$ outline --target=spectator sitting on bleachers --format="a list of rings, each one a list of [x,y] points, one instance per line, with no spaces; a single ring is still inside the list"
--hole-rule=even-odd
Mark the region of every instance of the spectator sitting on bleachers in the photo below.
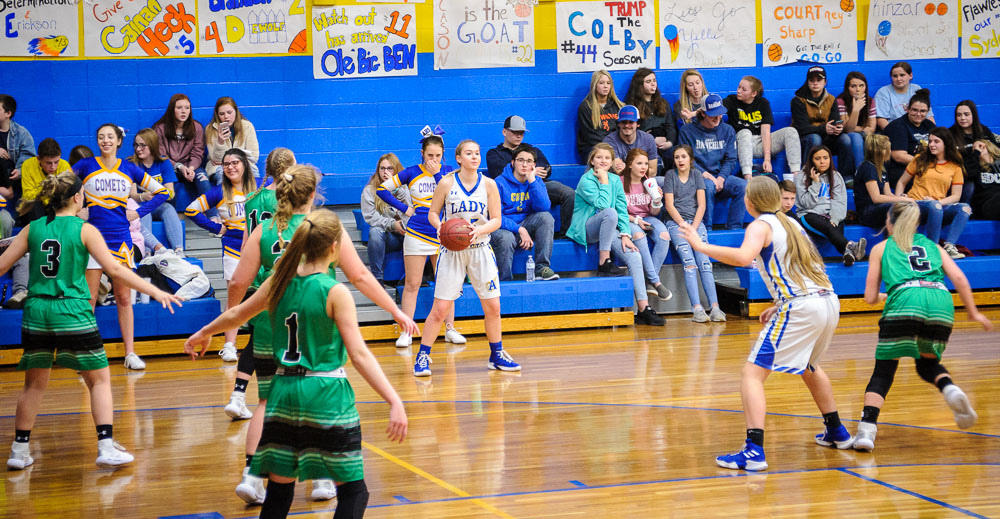
[[[35,148],[33,137],[27,129],[13,121],[17,106],[15,99],[11,95],[0,94],[0,238],[5,238],[11,235],[14,223],[13,212],[21,193],[21,168],[25,161],[34,156]]]
[[[942,246],[952,259],[960,259],[965,257],[955,246],[956,241],[963,231],[971,215],[971,209],[968,204],[960,202],[964,179],[962,159],[949,130],[943,127],[938,127],[930,130],[927,146],[909,164],[896,186],[895,194],[902,195],[905,187],[912,179],[914,184],[906,196],[915,200],[925,221],[925,235],[935,243],[938,243],[943,225],[951,224],[944,238]],[[911,101],[911,109],[916,102],[917,93]]]
[[[824,145],[838,153],[838,159],[842,170],[848,171],[853,176],[854,167],[850,144],[850,138],[844,134],[844,121],[839,119],[839,113],[835,107],[836,98],[826,90],[827,81],[825,69],[820,66],[813,66],[808,69],[805,83],[796,91],[791,103],[792,126],[798,131],[802,147],[801,152],[803,157],[816,146]],[[808,162],[803,167],[808,170]]]
[[[797,213],[795,205],[796,201],[796,187],[794,181],[790,180],[783,180],[779,182],[779,186],[781,194],[781,211],[787,215],[797,218]]]
[[[614,152],[611,146],[605,143],[597,143],[587,158],[588,168],[581,178],[576,189],[576,198],[574,206],[574,218],[566,236],[586,249],[589,244],[598,244],[598,276],[619,276],[629,274],[633,280],[633,288],[638,312],[635,317],[635,324],[664,325],[665,321],[648,304],[648,297],[644,287],[642,260],[636,247],[631,240],[631,230],[629,225],[626,199],[620,177],[610,172],[614,158]],[[624,269],[615,265],[610,258],[612,252],[628,266]]]
[[[891,83],[883,86],[877,91],[875,96],[877,116],[877,124],[878,130],[884,130],[889,123],[901,117],[907,113],[911,97],[922,88],[918,85],[912,82],[913,75],[911,65],[904,60],[893,64],[890,70]],[[933,112],[928,104],[926,117],[931,123],[935,123]]]
[[[927,144],[930,132],[936,125],[927,118],[930,102],[930,92],[925,89],[920,89],[910,99],[906,115],[898,118],[885,127],[883,133],[890,138],[891,150],[890,159],[887,169],[887,179],[894,189],[907,167],[913,160],[915,155]]]
[[[93,152],[87,145],[78,145],[71,149],[67,160],[71,167],[84,158],[89,158],[94,156]]]
[[[44,215],[44,206],[40,203],[34,203],[39,195],[42,183],[46,176],[56,175],[70,169],[71,165],[61,158],[61,148],[57,141],[51,138],[46,138],[39,143],[37,156],[30,158],[24,162],[21,168],[22,195],[18,208],[18,226],[22,227]]]
[[[971,100],[963,100],[957,104],[954,115],[955,123],[949,128],[962,155],[966,182],[963,188],[962,203],[969,203],[974,195],[975,187],[977,183],[973,180],[980,174],[980,153],[972,148],[975,141],[982,140],[990,141],[996,144],[1000,143],[1000,139],[987,127],[981,124],[976,104]]]
[[[603,142],[611,145],[615,153],[615,159],[612,166],[612,172],[621,175],[626,169],[625,158],[632,149],[641,149],[646,152],[649,161],[648,165],[649,177],[654,179],[657,175],[658,152],[654,137],[648,133],[638,129],[638,120],[639,116],[638,109],[630,104],[619,109],[617,130],[604,137]],[[662,178],[657,178],[657,184],[662,186]]]
[[[674,148],[673,160],[675,168],[665,174],[664,205],[670,218],[665,225],[675,249],[683,264],[685,284],[693,314],[692,320],[696,322],[726,321],[725,313],[719,309],[716,288],[711,260],[707,255],[693,250],[681,231],[680,225],[689,224],[694,228],[703,241],[708,242],[707,229],[702,220],[707,208],[705,192],[706,186],[693,167],[693,152],[690,146],[682,144]],[[701,303],[698,282],[699,275],[711,309],[707,314]]]
[[[175,189],[176,203],[184,207],[210,189],[208,178],[202,165],[205,152],[204,127],[200,123],[192,118],[190,98],[178,92],[171,97],[164,114],[153,126],[161,145],[161,151],[174,165],[179,182]]]
[[[648,133],[654,137],[661,171],[665,171],[672,167],[672,148],[676,142],[677,132],[676,123],[670,105],[664,98],[658,88],[657,78],[653,70],[646,68],[639,68],[633,75],[624,103],[637,107],[639,114],[639,129]]]
[[[861,224],[870,227],[878,229],[884,227],[888,213],[891,209],[893,203],[911,201],[908,197],[894,195],[886,178],[886,163],[889,159],[891,153],[889,138],[884,135],[871,133],[865,136],[865,159],[856,170],[853,192],[855,203],[855,211]]]
[[[256,178],[258,174],[257,162],[260,154],[258,140],[255,128],[251,122],[244,118],[234,100],[230,97],[225,96],[218,99],[214,107],[212,120],[204,129],[205,139],[208,155],[208,160],[205,167],[207,176],[216,184],[221,183],[223,154],[228,150],[234,148],[241,149],[246,155],[250,163],[252,175]]]
[[[716,199],[730,199],[726,229],[743,229],[743,220],[746,212],[744,198],[747,181],[736,174],[739,166],[735,143],[735,132],[731,126],[722,124],[722,117],[726,112],[721,97],[715,94],[709,94],[704,100],[704,108],[698,111],[696,123],[684,125],[680,130],[678,139],[680,144],[687,144],[693,149],[695,165],[691,170],[701,170],[706,188],[706,208],[703,220],[707,228],[712,227],[714,206]]]
[[[578,107],[576,135],[576,148],[580,158],[586,158],[594,145],[601,142],[604,137],[616,129],[616,123],[619,109],[625,104],[617,98],[611,76],[606,70],[594,71],[591,77],[589,93]]]
[[[841,171],[845,177],[852,178],[856,175],[856,169],[864,161],[864,137],[875,132],[877,109],[874,99],[868,95],[869,89],[867,79],[861,72],[852,71],[847,74],[843,91],[836,99],[835,110],[831,111],[831,119],[843,121],[843,134],[849,140],[853,170],[848,172],[843,169],[848,164],[841,164]]]
[[[973,215],[978,219],[987,220],[1000,220],[1000,148],[993,142],[984,139],[974,142],[974,150],[980,154],[979,174],[973,180],[975,187],[975,193],[972,198]]]
[[[523,117],[512,115],[505,119],[502,134],[505,140],[492,149],[488,150],[486,157],[488,176],[495,179],[510,165],[513,159],[513,151],[521,145],[530,146],[535,156],[535,177],[543,180],[551,204],[560,206],[560,232],[564,235],[572,220],[573,208],[575,193],[572,188],[560,182],[551,179],[551,166],[544,154],[540,149],[523,142],[527,129]]]
[[[625,161],[625,169],[620,173],[626,198],[628,215],[633,242],[639,251],[646,280],[646,292],[664,301],[672,299],[672,292],[661,283],[659,273],[670,248],[670,237],[664,224],[659,217],[663,203],[663,189],[655,186],[655,196],[650,194],[644,184],[649,168],[649,161],[647,153],[638,147],[628,152]],[[649,244],[650,238],[654,244],[651,251]]]
[[[796,190],[796,204],[800,221],[813,240],[817,238],[826,238],[843,257],[844,266],[851,266],[858,260],[863,259],[866,249],[866,239],[862,238],[857,242],[847,240],[843,233],[847,207],[847,193],[843,178],[834,167],[830,150],[825,146],[818,146],[810,149],[804,170],[795,176]]]
[[[679,130],[684,125],[695,121],[698,113],[704,106],[704,99],[708,94],[704,79],[700,72],[695,69],[688,69],[683,72],[680,77],[679,97],[678,101],[674,103],[673,112],[676,118],[675,123]]]
[[[739,163],[744,179],[748,180],[752,177],[753,158],[763,158],[762,173],[769,175],[773,174],[771,156],[785,150],[790,176],[801,170],[801,147],[797,130],[790,126],[772,132],[774,121],[770,103],[764,96],[762,84],[759,79],[753,76],[745,76],[740,80],[736,94],[731,94],[722,101],[728,112],[728,123],[736,132],[736,144]]]
[[[384,279],[385,252],[402,251],[406,225],[409,216],[384,201],[375,194],[380,185],[402,171],[403,167],[396,155],[388,152],[379,158],[376,170],[363,190],[361,197],[361,209],[364,220],[370,227],[367,245],[369,261],[369,268],[376,279],[381,285],[385,286]],[[392,196],[407,206],[411,205],[409,193],[405,187],[399,186],[391,192]]]
[[[495,253],[500,281],[512,280],[512,264],[515,247],[533,251],[536,279],[549,280],[560,279],[550,266],[550,259],[552,254],[554,219],[549,212],[551,205],[544,184],[536,176],[535,149],[529,145],[521,144],[512,153],[512,160],[496,180],[503,211],[501,227],[491,234],[491,246]]]
[[[145,250],[155,253],[163,246],[151,233],[153,219],[163,222],[168,248],[183,257],[183,228],[173,202],[175,193],[174,189],[177,181],[173,165],[161,155],[158,135],[151,129],[147,128],[139,131],[134,138],[133,142],[134,154],[128,159],[167,189],[169,198],[167,201],[142,218],[142,227],[148,232],[143,234],[147,237]],[[147,201],[151,194],[147,192],[138,192],[138,201]]]

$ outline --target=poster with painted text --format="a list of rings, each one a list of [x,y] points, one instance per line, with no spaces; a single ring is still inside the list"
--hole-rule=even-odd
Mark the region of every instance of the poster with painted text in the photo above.
[[[1000,57],[1000,15],[1000,0],[972,0],[962,3],[962,58],[977,58]]]
[[[958,58],[958,0],[927,1],[902,1],[870,0],[864,60],[869,61],[887,61],[946,58]]]
[[[194,54],[197,26],[195,15],[195,0],[94,0],[83,5],[84,52],[89,57],[130,56],[181,56]]]
[[[581,1],[556,3],[556,37],[557,67],[559,72],[592,71],[601,69],[614,70],[633,70],[642,67],[655,68],[656,64],[654,43],[656,36],[654,6],[651,0],[613,1]]]
[[[659,67],[663,69],[675,69],[754,66],[756,58],[756,5],[754,0],[705,1],[701,0],[659,0],[659,28],[660,50]]]
[[[457,69],[511,67],[534,67],[534,10],[538,0],[434,0],[433,8],[434,26],[434,69]]]
[[[313,60],[313,71],[315,79],[356,78],[417,75],[415,5],[385,5],[314,7],[311,13]]]
[[[764,66],[775,66],[802,61],[825,64],[857,61],[857,8],[854,0],[825,0],[818,2],[811,0],[762,0],[761,7],[763,43],[762,48]]]
[[[0,56],[21,57],[75,57],[79,55],[79,8],[76,0],[28,0],[21,2],[10,2],[0,1],[0,16],[4,29],[3,36],[0,40]]]
[[[199,16],[199,55],[262,54],[306,53],[307,49],[306,0],[198,0]]]

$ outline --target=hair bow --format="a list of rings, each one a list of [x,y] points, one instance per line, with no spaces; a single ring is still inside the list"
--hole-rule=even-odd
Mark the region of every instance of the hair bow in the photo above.
[[[425,139],[432,136],[440,136],[446,133],[440,125],[436,125],[433,129],[428,125],[427,125],[420,130],[421,138],[421,143]]]

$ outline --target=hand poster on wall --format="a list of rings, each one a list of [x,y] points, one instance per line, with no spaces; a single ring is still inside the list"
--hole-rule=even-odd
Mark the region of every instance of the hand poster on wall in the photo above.
[[[435,69],[457,69],[511,67],[534,67],[534,6],[537,2],[527,1],[509,2],[505,0],[434,0],[433,8],[434,26],[434,59]]]
[[[825,64],[857,61],[857,12],[855,0],[817,2],[808,0],[761,0],[762,31],[764,36],[762,48],[764,66],[775,66],[802,61]]]
[[[0,17],[4,29],[3,36],[0,40],[0,56],[23,57],[37,56],[44,57],[75,57],[79,55],[79,7],[75,0],[55,0],[44,5],[8,2],[0,2]]]
[[[962,58],[977,58],[1000,57],[1000,7],[1000,1],[990,0],[991,1],[963,2],[962,9]]]
[[[659,69],[675,69],[754,66],[756,58],[756,0],[737,0],[706,2],[702,0],[659,0],[659,30],[660,50]]]
[[[656,37],[654,5],[644,0],[634,1],[589,1],[561,2],[556,4],[556,45],[558,72],[606,70],[633,70],[641,67],[656,68],[654,41]]]
[[[251,0],[198,0],[199,54],[206,55],[305,53],[307,49],[306,0],[273,0],[266,2]]]
[[[929,59],[958,57],[958,11],[957,0],[944,0],[925,3],[918,2],[904,4],[882,0],[870,0],[867,33],[864,60],[869,61]]]
[[[414,5],[398,5],[314,7],[312,11],[313,70],[315,79],[379,77],[417,75],[416,37],[417,27]]]
[[[198,28],[195,13],[195,0],[94,0],[83,5],[84,52],[87,57],[127,56],[181,56],[194,54]]]

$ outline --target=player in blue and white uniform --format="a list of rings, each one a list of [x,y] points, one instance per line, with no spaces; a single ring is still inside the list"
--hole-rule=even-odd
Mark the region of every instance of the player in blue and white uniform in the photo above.
[[[82,180],[88,216],[87,220],[100,231],[112,256],[118,261],[129,268],[134,269],[133,246],[129,230],[129,222],[141,218],[168,200],[168,191],[158,182],[133,163],[119,159],[117,153],[123,142],[124,132],[116,125],[108,123],[98,127],[97,140],[100,156],[85,158],[74,164],[73,170]],[[145,365],[134,351],[134,319],[131,297],[131,290],[127,285],[113,280],[112,284],[114,291],[123,343],[126,352],[125,365],[128,369],[144,369]],[[91,305],[95,307],[103,269],[92,256],[87,268],[86,277],[91,294]],[[153,195],[150,199],[142,203],[134,214],[126,209],[127,200],[134,184]]]
[[[240,259],[246,222],[244,206],[248,195],[256,190],[256,184],[248,157],[241,149],[233,148],[224,153],[222,168],[223,176],[222,184],[211,188],[207,193],[201,195],[186,208],[185,215],[195,223],[221,239],[224,276],[228,288]],[[224,349],[228,347],[234,348],[238,329],[226,331]],[[213,208],[217,209],[219,221],[211,220],[204,214]]]
[[[766,409],[763,383],[772,371],[801,375],[823,417],[826,430],[814,438],[818,445],[847,449],[852,446],[854,440],[840,421],[829,378],[817,364],[832,341],[839,319],[840,303],[825,272],[820,255],[799,224],[781,212],[781,193],[776,183],[758,176],[750,180],[746,192],[746,208],[756,218],[747,228],[742,245],[738,249],[705,243],[690,225],[681,226],[685,236],[693,249],[734,266],[748,265],[756,258],[761,277],[766,281],[776,303],[761,314],[760,321],[764,326],[742,371],[742,397],[747,427],[747,439],[742,451],[715,458],[718,466],[726,468],[758,471],[767,469],[763,446]]]
[[[440,331],[441,324],[447,315],[453,315],[454,301],[461,296],[464,279],[468,276],[482,304],[487,338],[491,349],[488,365],[490,369],[506,371],[520,371],[520,367],[502,347],[501,333],[499,276],[495,257],[490,244],[490,234],[501,226],[502,206],[498,189],[494,180],[480,173],[478,169],[481,162],[479,145],[470,139],[459,143],[456,149],[456,159],[461,169],[444,177],[437,185],[428,214],[429,223],[438,230],[443,222],[457,217],[466,220],[473,226],[470,247],[461,251],[452,251],[442,247],[438,260],[434,302],[423,329],[420,348],[414,366],[414,374],[419,377],[430,376],[430,351]]]
[[[405,272],[405,284],[401,300],[403,312],[412,317],[415,311],[417,295],[422,280],[425,263],[428,257],[436,257],[440,246],[437,236],[437,229],[428,221],[428,213],[436,187],[443,176],[453,170],[450,166],[444,165],[442,158],[444,150],[443,140],[436,134],[422,139],[422,164],[408,167],[379,186],[376,193],[382,200],[409,216],[405,231],[403,249]],[[445,341],[463,345],[467,340],[454,329],[454,311],[446,317],[447,326]],[[395,198],[392,193],[401,186],[409,186],[412,208]],[[396,342],[396,346],[402,348],[409,347],[412,342],[412,336],[404,331]]]

